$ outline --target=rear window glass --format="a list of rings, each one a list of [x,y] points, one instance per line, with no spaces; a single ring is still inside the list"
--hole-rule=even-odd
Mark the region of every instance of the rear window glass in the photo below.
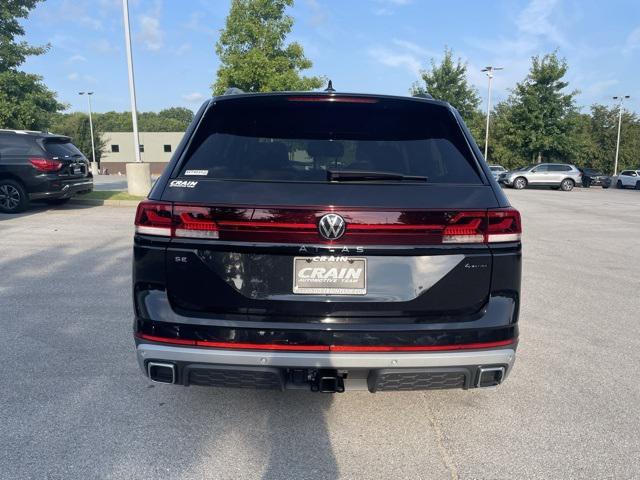
[[[428,182],[443,183],[481,183],[468,145],[452,113],[443,106],[418,102],[381,100],[374,103],[319,102],[290,100],[285,97],[270,97],[259,99],[234,99],[221,101],[208,111],[194,136],[179,175],[184,176],[198,175],[210,178],[235,180],[323,182],[327,180],[327,170],[340,171],[376,171],[428,177]]]
[[[48,153],[55,157],[62,158],[69,158],[73,157],[82,156],[82,154],[72,143],[68,142],[64,142],[48,141],[44,145]]]
[[[20,134],[8,134],[6,135],[0,135],[0,158],[10,158],[42,154],[41,150],[34,139],[26,135]]]

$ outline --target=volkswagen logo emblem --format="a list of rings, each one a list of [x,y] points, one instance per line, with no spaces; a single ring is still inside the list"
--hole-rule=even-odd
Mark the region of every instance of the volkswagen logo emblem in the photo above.
[[[346,223],[341,216],[333,213],[324,215],[320,218],[318,226],[319,232],[322,237],[328,240],[336,240],[344,235],[346,227]]]

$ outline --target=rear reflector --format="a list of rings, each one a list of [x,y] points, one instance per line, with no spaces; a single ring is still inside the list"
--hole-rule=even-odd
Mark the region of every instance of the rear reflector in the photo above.
[[[291,244],[311,244],[324,243],[340,245],[426,245],[449,244],[476,244],[519,241],[521,232],[520,214],[513,208],[476,211],[399,211],[393,210],[373,211],[326,208],[271,208],[217,207],[177,204],[153,201],[144,201],[139,204],[136,216],[136,232],[141,234],[181,238],[205,239],[240,242],[253,242]],[[344,235],[334,240],[327,240],[321,236],[318,226],[321,216],[331,212],[339,213],[344,219],[346,224]]]
[[[393,346],[375,345],[371,346],[347,345],[302,345],[243,343],[182,339],[158,336],[141,333],[135,335],[140,339],[154,342],[178,345],[215,348],[257,350],[304,351],[349,352],[404,352],[465,350],[493,348],[507,346],[516,343],[516,339],[510,339],[497,341],[460,344],[438,345],[415,345]]]
[[[47,159],[45,158],[35,157],[29,159],[30,163],[38,170],[42,172],[54,172],[60,170],[63,164],[59,161]]]

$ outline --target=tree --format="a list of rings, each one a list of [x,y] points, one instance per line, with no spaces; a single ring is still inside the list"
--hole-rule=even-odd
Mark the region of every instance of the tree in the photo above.
[[[50,129],[53,132],[71,137],[73,144],[90,160],[92,159],[91,140],[91,133],[88,115],[79,112],[75,112],[70,114],[58,114],[54,116]],[[94,141],[96,161],[99,162],[106,146],[106,142],[103,138],[103,132],[98,124],[94,123]]]
[[[261,92],[295,90],[309,90],[321,87],[325,79],[315,76],[301,76],[301,72],[312,67],[312,62],[305,57],[302,46],[296,42],[285,44],[286,37],[292,31],[293,19],[285,13],[285,9],[293,4],[293,0],[233,0],[229,14],[216,46],[216,51],[221,64],[217,72],[217,77],[212,87],[214,94],[219,95],[230,87],[236,87],[248,92]]]
[[[458,110],[465,121],[470,125],[477,123],[475,118],[479,112],[480,99],[477,90],[467,82],[467,65],[459,58],[454,62],[452,49],[445,47],[444,56],[440,64],[436,64],[435,59],[431,59],[431,69],[421,71],[421,76],[424,86],[415,81],[411,89],[412,94],[428,93],[436,99],[446,101]],[[475,137],[478,132],[473,132]]]
[[[589,118],[589,128],[588,133],[593,145],[590,151],[590,157],[585,164],[609,173],[613,172],[617,136],[618,118],[618,107],[608,107],[604,105],[596,104],[591,106],[591,114]],[[640,149],[640,119],[634,112],[623,111],[621,127],[619,161],[619,170],[627,168],[637,168],[640,163],[638,153]]]
[[[570,157],[575,146],[574,139],[576,114],[577,110],[574,99],[577,91],[565,93],[568,83],[563,79],[568,69],[566,60],[558,58],[555,52],[541,57],[537,56],[533,57],[530,72],[524,80],[516,85],[504,107],[504,138],[511,150],[522,158],[540,163],[544,159],[564,159]]]
[[[42,82],[42,77],[33,74],[29,74],[18,70],[28,56],[44,54],[50,46],[32,46],[15,38],[25,34],[19,20],[27,17],[39,0],[3,0],[0,4],[0,127],[22,129],[44,129],[49,124],[52,114],[66,107],[57,101],[55,93],[48,89]]]
[[[140,131],[166,132],[170,131],[177,132],[185,131],[192,120],[194,115],[192,111],[186,108],[180,107],[173,107],[157,112],[138,112],[138,125]],[[122,132],[132,130],[132,121],[130,112],[121,112],[109,111],[111,112],[99,113],[94,114],[94,123],[100,126],[102,131]]]

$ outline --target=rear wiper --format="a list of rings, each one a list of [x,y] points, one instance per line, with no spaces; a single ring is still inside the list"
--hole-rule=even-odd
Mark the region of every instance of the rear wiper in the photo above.
[[[397,173],[380,171],[341,170],[327,170],[327,180],[331,182],[366,181],[403,181],[426,182],[429,178],[425,176],[419,176],[405,175]]]

